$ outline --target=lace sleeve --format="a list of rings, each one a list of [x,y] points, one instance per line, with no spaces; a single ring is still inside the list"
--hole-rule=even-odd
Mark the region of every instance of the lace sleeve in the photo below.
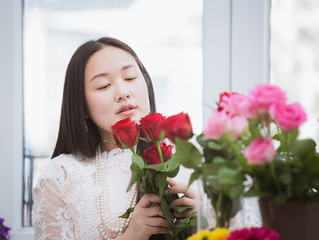
[[[34,202],[32,214],[32,222],[35,232],[35,239],[40,240],[53,240],[58,239],[69,240],[74,239],[73,225],[69,209],[65,204],[63,200],[63,191],[66,180],[66,174],[62,166],[53,166],[49,164],[49,165],[44,171],[39,181],[33,190],[33,200]]]

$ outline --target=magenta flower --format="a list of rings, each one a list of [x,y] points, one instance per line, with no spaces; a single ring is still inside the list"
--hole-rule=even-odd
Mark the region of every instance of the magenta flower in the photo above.
[[[252,104],[253,108],[255,108],[258,113],[263,114],[267,112],[269,107],[274,104],[281,104],[285,103],[286,99],[286,95],[284,91],[283,91],[277,86],[266,84],[258,84],[254,89],[249,92],[248,97]]]
[[[262,165],[272,161],[275,157],[276,151],[272,143],[272,141],[271,137],[266,137],[268,138],[257,138],[252,141],[248,147],[244,149],[244,155],[247,160],[247,163],[251,165]]]
[[[213,114],[206,125],[203,131],[204,135],[203,139],[207,140],[211,139],[212,140],[217,140],[221,138],[230,128],[231,125],[229,116],[223,111],[219,112],[214,112]]]
[[[282,239],[278,233],[272,230],[268,229],[264,227],[254,227],[250,228],[245,228],[238,230],[232,231],[230,235],[226,240],[280,240]]]
[[[300,125],[307,120],[307,115],[298,103],[295,103],[291,104],[277,104],[270,106],[269,111],[269,113],[283,130],[287,131],[299,128]]]
[[[231,139],[235,140],[243,134],[244,130],[248,128],[248,124],[249,124],[246,118],[241,116],[235,116],[230,119],[231,123],[230,131],[230,135]]]

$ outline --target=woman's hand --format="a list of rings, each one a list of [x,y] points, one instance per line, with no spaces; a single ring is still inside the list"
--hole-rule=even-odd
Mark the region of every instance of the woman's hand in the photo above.
[[[170,224],[163,217],[163,215],[159,205],[160,201],[160,197],[156,195],[152,194],[145,194],[140,200],[138,204],[135,207],[128,229],[123,233],[119,239],[142,240],[147,240],[154,234],[167,234],[171,232]],[[149,205],[153,202],[152,206]]]
[[[171,187],[164,191],[164,194],[183,194],[184,196],[171,202],[172,203],[168,206],[172,209],[176,206],[187,206],[192,207],[191,209],[187,209],[180,213],[176,211],[172,212],[175,217],[184,217],[182,218],[188,217],[195,211],[197,210],[197,204],[196,197],[195,193],[191,190],[187,188],[187,186],[176,182],[170,178],[167,178],[167,181],[170,186]]]

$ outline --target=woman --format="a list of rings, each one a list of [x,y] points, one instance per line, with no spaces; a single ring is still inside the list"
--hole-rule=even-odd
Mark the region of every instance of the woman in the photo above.
[[[33,223],[36,239],[136,239],[140,240],[147,239],[156,234],[165,234],[171,231],[169,223],[161,217],[162,213],[159,206],[160,199],[157,195],[147,194],[138,200],[138,192],[135,184],[129,192],[125,192],[131,176],[130,168],[131,156],[130,150],[122,150],[111,144],[106,144],[103,140],[114,142],[110,127],[120,120],[129,117],[137,122],[147,114],[156,112],[153,88],[150,77],[143,65],[133,50],[126,44],[116,39],[110,38],[102,38],[96,41],[90,41],[79,47],[72,57],[68,66],[65,80],[59,133],[52,159],[43,172],[41,177],[33,192],[34,196]],[[167,194],[185,194],[183,198],[175,200],[170,207],[178,205],[196,207],[195,195],[184,186],[172,180],[167,180],[171,187]],[[130,219],[126,220],[119,218],[128,208],[134,205],[135,209]],[[140,154],[147,148],[146,143],[140,141],[136,150]],[[185,211],[184,216],[189,216],[192,211]],[[155,203],[149,208],[149,202]]]

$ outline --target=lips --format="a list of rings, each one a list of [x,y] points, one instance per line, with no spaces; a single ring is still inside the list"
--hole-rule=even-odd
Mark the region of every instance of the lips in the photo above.
[[[135,106],[130,104],[125,104],[127,105],[122,105],[119,109],[117,113],[118,114],[119,114],[129,111],[133,109],[137,109],[136,108]]]

